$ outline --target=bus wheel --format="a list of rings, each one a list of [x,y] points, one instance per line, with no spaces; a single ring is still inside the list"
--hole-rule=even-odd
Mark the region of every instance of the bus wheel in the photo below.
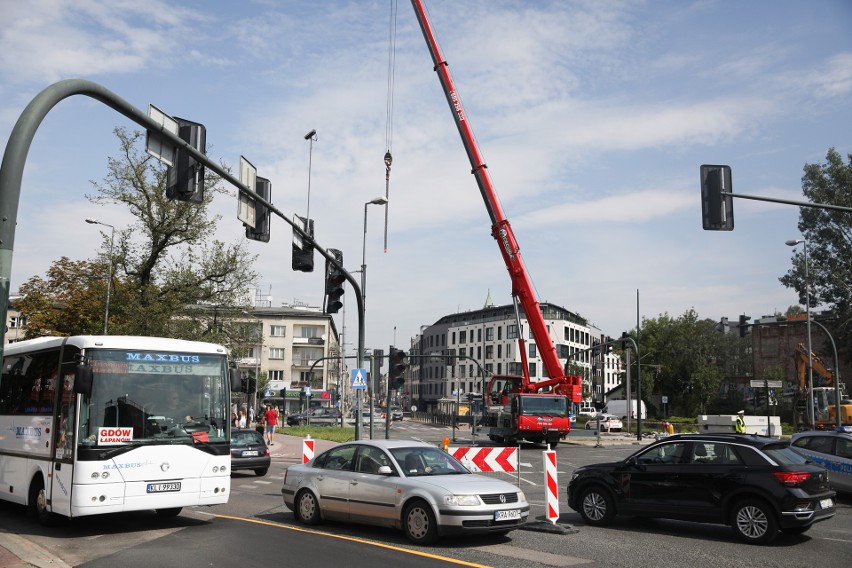
[[[58,525],[62,518],[48,510],[46,493],[43,480],[40,476],[36,476],[31,485],[28,502],[28,511],[32,517],[36,518],[42,526],[51,527]]]

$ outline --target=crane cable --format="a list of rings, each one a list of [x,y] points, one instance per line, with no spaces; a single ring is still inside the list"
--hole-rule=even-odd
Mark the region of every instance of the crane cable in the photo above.
[[[397,0],[390,0],[389,37],[387,95],[386,118],[386,152],[384,156],[385,171],[385,197],[384,242],[384,253],[388,252],[388,217],[390,172],[392,161],[393,113],[395,58],[395,54],[397,11]]]

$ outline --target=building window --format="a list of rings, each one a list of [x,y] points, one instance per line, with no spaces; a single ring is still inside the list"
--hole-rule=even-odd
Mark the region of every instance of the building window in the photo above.
[[[464,331],[459,331],[459,343],[464,345],[467,341],[467,334],[466,330],[462,330]]]
[[[507,331],[507,339],[516,339],[519,337],[518,332],[518,328],[517,324],[512,324],[508,326]]]
[[[478,328],[477,331],[477,342],[481,342],[482,340],[482,328]]]
[[[286,337],[286,326],[282,325],[270,325],[270,336],[277,337]]]
[[[26,327],[27,323],[27,319],[26,316],[11,316],[10,319],[10,323],[9,325],[10,329],[13,329]]]
[[[529,374],[531,378],[537,377],[537,366],[535,362],[530,362],[529,365]]]
[[[529,347],[529,352],[528,357],[532,358],[536,357],[536,345],[531,343],[528,347]]]
[[[502,344],[498,344],[497,347],[497,359],[502,358],[502,349],[503,345]]]
[[[494,329],[493,327],[489,327],[487,328],[486,329],[486,341],[493,341],[494,339]]]
[[[494,346],[492,345],[487,345],[485,351],[485,358],[488,359],[492,359],[493,357]]]
[[[303,326],[300,331],[300,337],[304,338],[308,338],[321,337],[322,335],[322,328],[316,327],[307,326]]]
[[[284,370],[270,370],[268,371],[269,381],[284,381]]]
[[[275,347],[269,347],[269,359],[285,359],[285,348]]]

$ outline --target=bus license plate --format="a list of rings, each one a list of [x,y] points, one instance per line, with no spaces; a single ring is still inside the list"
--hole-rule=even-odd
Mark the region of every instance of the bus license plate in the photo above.
[[[181,489],[181,482],[172,482],[170,483],[152,483],[147,485],[147,493],[172,492],[179,492]]]
[[[494,519],[496,521],[517,520],[521,518],[521,512],[517,508],[512,510],[504,510],[496,511]]]
[[[243,457],[258,456],[258,451],[243,451],[242,454]]]

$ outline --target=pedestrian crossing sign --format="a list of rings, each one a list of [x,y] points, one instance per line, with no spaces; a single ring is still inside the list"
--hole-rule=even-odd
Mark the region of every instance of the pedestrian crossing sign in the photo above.
[[[366,369],[352,369],[351,373],[351,377],[352,389],[367,389],[367,373]]]

